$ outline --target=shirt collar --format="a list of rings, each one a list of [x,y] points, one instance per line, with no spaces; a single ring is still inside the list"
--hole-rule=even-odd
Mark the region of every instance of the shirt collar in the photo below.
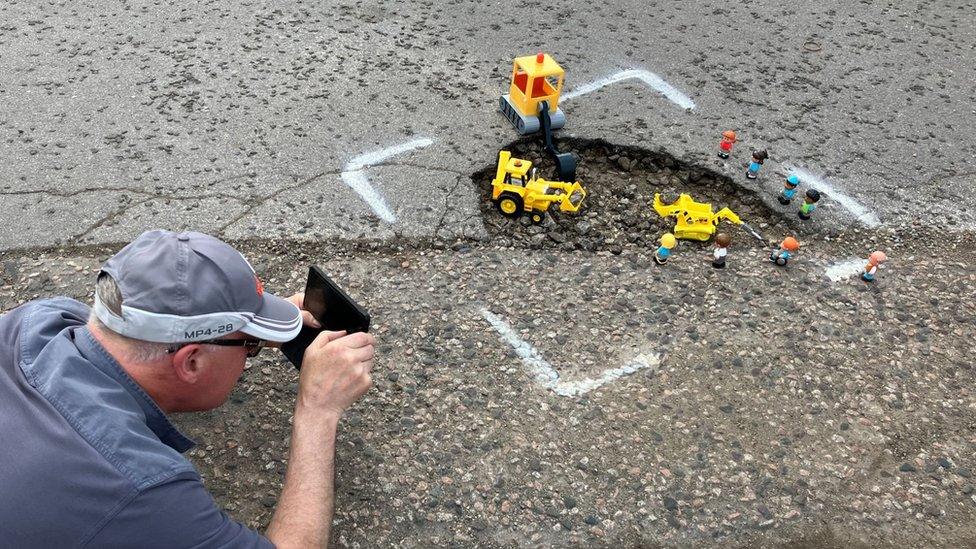
[[[140,407],[146,419],[146,424],[163,443],[177,451],[183,453],[195,446],[195,442],[184,435],[169,421],[165,414],[145,391],[127,374],[119,364],[93,336],[87,326],[83,326],[74,330],[74,341],[81,354],[101,371],[119,383],[130,395]]]

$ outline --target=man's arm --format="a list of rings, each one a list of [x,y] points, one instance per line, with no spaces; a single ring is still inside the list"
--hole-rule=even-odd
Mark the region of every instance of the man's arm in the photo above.
[[[274,516],[266,532],[267,537],[279,548],[302,547],[327,547],[334,508],[334,461],[337,426],[343,411],[368,390],[371,384],[370,372],[374,353],[374,339],[370,334],[360,333],[345,336],[343,332],[323,332],[306,351],[301,372],[285,484]]]

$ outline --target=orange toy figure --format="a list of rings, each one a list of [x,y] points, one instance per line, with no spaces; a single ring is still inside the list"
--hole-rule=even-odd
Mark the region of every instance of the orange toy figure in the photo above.
[[[786,237],[782,242],[778,250],[773,250],[770,255],[770,260],[780,266],[786,266],[789,260],[800,248],[799,242],[793,237]]]
[[[730,129],[722,133],[722,139],[720,143],[720,149],[718,156],[723,159],[728,159],[732,151],[734,143],[736,143],[736,133]]]
[[[886,254],[882,251],[875,251],[869,256],[868,263],[864,268],[861,277],[865,282],[873,282],[880,265],[887,260]]]

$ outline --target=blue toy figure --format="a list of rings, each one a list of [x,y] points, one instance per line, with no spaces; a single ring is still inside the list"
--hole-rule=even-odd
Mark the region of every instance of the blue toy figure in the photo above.
[[[769,157],[768,152],[764,149],[752,152],[752,160],[748,168],[746,175],[747,179],[756,179],[761,166],[764,162]]]
[[[798,185],[800,184],[800,180],[795,174],[791,174],[787,178],[784,184],[784,188],[781,194],[778,198],[779,202],[783,205],[789,205],[796,194]]]
[[[802,220],[809,220],[813,211],[816,209],[816,204],[820,199],[820,193],[814,189],[809,189],[806,193],[804,204],[801,205],[798,215]]]
[[[655,251],[654,258],[655,262],[659,265],[665,264],[668,260],[671,254],[671,249],[675,247],[677,243],[674,235],[670,233],[666,233],[661,237],[659,248]]]

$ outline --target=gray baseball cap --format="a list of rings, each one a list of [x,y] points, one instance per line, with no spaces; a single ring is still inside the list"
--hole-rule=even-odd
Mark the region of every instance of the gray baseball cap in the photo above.
[[[265,292],[253,269],[241,253],[219,239],[202,233],[155,230],[144,233],[105,262],[101,270],[114,278],[122,294],[122,315],[118,316],[107,308],[96,295],[93,312],[108,328],[122,335],[145,341],[164,343],[185,343],[219,338],[238,331],[260,339],[278,342],[291,341],[299,332],[303,323],[299,309],[289,301]]]

